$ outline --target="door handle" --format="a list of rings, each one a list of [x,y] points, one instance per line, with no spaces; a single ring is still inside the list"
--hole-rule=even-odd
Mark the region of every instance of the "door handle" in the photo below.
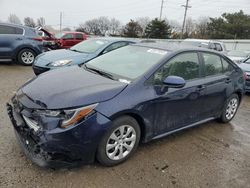
[[[227,84],[232,82],[233,81],[229,78],[228,77],[225,81],[226,84],[227,82]]]
[[[200,92],[201,91],[205,89],[206,88],[205,85],[199,85],[198,87],[197,85],[196,91]]]
[[[24,40],[21,38],[16,38],[16,40]]]

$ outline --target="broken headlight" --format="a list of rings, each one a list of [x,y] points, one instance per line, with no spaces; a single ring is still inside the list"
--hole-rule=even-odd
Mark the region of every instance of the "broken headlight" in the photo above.
[[[79,108],[75,109],[65,110],[40,110],[36,111],[38,114],[47,116],[52,117],[58,117],[62,119],[61,125],[59,125],[63,128],[66,128],[70,126],[74,125],[84,118],[85,118],[92,113],[93,113],[95,108],[98,104],[97,102],[96,104],[94,104]]]

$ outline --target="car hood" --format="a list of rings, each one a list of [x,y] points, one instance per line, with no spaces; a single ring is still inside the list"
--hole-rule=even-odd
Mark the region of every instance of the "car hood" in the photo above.
[[[71,60],[72,62],[70,65],[82,63],[92,58],[93,54],[83,53],[77,52],[70,50],[65,49],[61,49],[59,50],[49,51],[42,54],[38,56],[36,60],[35,65],[40,66],[45,66],[49,63],[54,62],[60,60]]]
[[[245,63],[241,63],[237,65],[244,71],[249,72],[250,72],[250,64]]]
[[[22,104],[28,108],[55,109],[61,109],[79,107],[95,103],[99,103],[110,99],[114,97],[120,93],[127,85],[127,84],[109,79],[100,75],[93,73],[89,72],[78,66],[73,66],[71,67],[53,70],[43,74],[26,83],[17,93],[17,97]]]

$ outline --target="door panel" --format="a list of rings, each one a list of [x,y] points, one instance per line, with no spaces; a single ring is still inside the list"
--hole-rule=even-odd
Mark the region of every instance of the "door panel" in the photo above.
[[[202,89],[204,81],[200,80],[192,81],[187,82],[185,87],[180,89],[169,88],[165,94],[162,94],[162,90],[161,86],[155,86],[154,91],[155,89],[155,99],[152,104],[155,109],[155,123],[157,126],[157,134],[162,134],[169,131],[180,128],[199,121],[205,118],[204,114],[202,110],[204,106],[204,99],[205,89]]]
[[[180,128],[186,126],[204,119],[204,115],[202,110],[204,106],[204,101],[205,88],[204,83],[202,79],[200,79],[201,71],[201,66],[198,54],[195,52],[186,52],[177,55],[171,59],[164,65],[154,74],[152,79],[153,85],[153,89],[155,93],[155,100],[151,102],[152,109],[155,109],[155,120],[156,134],[160,134]],[[174,88],[169,88],[163,85],[163,80],[168,76],[178,76],[184,78],[186,81],[186,85],[182,88],[178,89]]]

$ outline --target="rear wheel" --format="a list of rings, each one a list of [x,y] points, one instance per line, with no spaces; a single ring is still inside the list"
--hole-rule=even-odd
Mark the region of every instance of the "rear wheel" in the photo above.
[[[222,114],[220,118],[221,121],[225,123],[226,123],[232,120],[234,117],[238,109],[239,105],[239,96],[236,94],[232,94],[234,95],[231,95],[227,101],[227,102],[224,107],[223,110]]]
[[[29,49],[25,49],[21,50],[18,54],[18,58],[17,58],[19,63],[26,66],[32,65],[35,59],[36,54],[35,53],[33,50]]]
[[[113,121],[113,125],[112,126],[107,132],[102,139],[99,145],[97,153],[97,158],[100,163],[106,166],[113,166],[118,164],[124,161],[132,155],[136,150],[138,146],[140,138],[140,134],[141,134],[139,125],[135,119],[129,116],[123,116]]]

